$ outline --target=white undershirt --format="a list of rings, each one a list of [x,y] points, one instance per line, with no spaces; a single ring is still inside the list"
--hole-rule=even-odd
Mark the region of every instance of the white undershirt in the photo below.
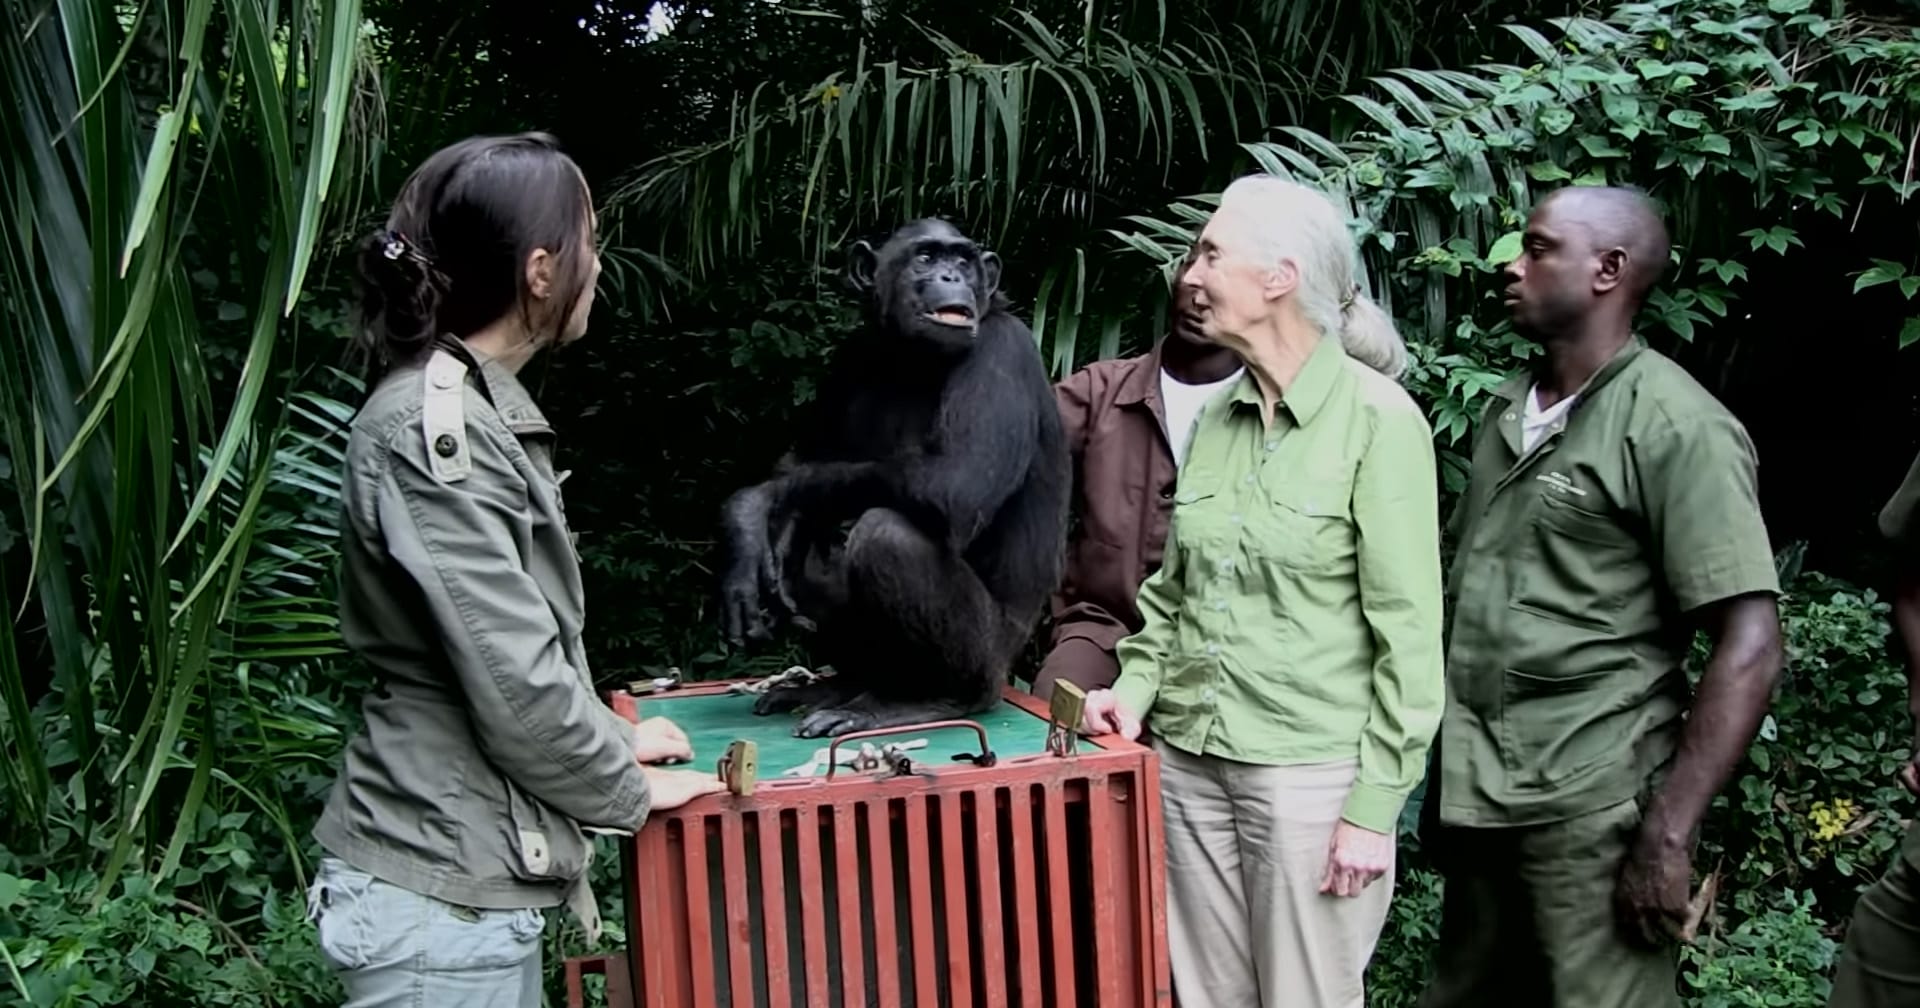
[[[1162,399],[1170,442],[1177,467],[1183,462],[1198,415],[1213,394],[1237,381],[1244,369],[1237,369],[1231,374],[1217,381],[1203,384],[1189,384],[1178,381],[1162,369],[1160,379]]]
[[[1530,389],[1525,405],[1522,423],[1522,433],[1523,451],[1531,451],[1540,440],[1561,421],[1576,400],[1577,396],[1566,396],[1549,408],[1541,409],[1538,404],[1538,387],[1534,386]]]

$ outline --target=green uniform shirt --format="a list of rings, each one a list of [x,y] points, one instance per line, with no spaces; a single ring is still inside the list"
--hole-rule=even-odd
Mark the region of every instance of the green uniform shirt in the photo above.
[[[1189,752],[1272,766],[1358,758],[1358,776],[1344,807],[1348,822],[1388,834],[1420,776],[1442,705],[1441,604],[1436,467],[1429,425],[1402,387],[1348,357],[1333,339],[1322,339],[1275,410],[1272,429],[1263,429],[1259,393],[1250,374],[1202,410],[1180,477],[1165,562],[1139,593],[1144,628],[1115,649],[1123,669],[1114,688],[1126,708],[1147,718],[1162,741]]]
[[[1879,515],[1878,523],[1881,534],[1903,552],[1912,556],[1920,556],[1920,456],[1916,456],[1902,484],[1883,507]]]
[[[1528,453],[1522,450],[1521,421],[1532,378],[1518,375],[1496,390],[1477,433],[1466,490],[1452,521],[1459,542],[1448,580],[1447,708],[1436,747],[1441,820],[1464,826],[1528,825],[1563,820],[1631,799],[1671,757],[1690,696],[1682,664],[1695,627],[1682,614],[1733,595],[1778,591],[1778,579],[1757,499],[1755,453],[1742,425],[1678,365],[1635,339],[1581,388],[1569,412]]]

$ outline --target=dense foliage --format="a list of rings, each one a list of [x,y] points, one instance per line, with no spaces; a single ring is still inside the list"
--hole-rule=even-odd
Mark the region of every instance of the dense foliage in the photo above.
[[[672,664],[699,678],[770,670],[793,653],[738,655],[718,644],[708,612],[713,511],[724,493],[768,464],[854,312],[830,281],[837,244],[914,212],[949,212],[997,244],[1056,373],[1157,337],[1169,264],[1227,178],[1261,166],[1324,184],[1353,207],[1372,289],[1399,317],[1418,361],[1408,384],[1430,412],[1452,493],[1479,396],[1532,351],[1509,331],[1492,291],[1528,206],[1549,187],[1605,180],[1643,184],[1671,210],[1677,252],[1645,331],[1733,405],[1757,434],[1788,596],[1789,678],[1737,781],[1717,802],[1696,866],[1721,893],[1685,979],[1696,1006],[1821,1005],[1836,938],[1860,886],[1882,869],[1912,804],[1891,782],[1910,732],[1867,537],[1874,507],[1914,452],[1917,321],[1913,152],[1920,127],[1920,41],[1909,14],[1803,0],[1656,0],[1565,18],[1573,4],[1472,2],[990,3],[956,15],[933,3],[661,4],[674,28],[655,38],[644,12],[599,2],[502,11],[367,0],[175,0],[107,7],[1,0],[0,75],[6,86],[0,192],[22,214],[0,249],[0,303],[20,340],[0,341],[0,475],[17,489],[0,517],[0,646],[0,992],[51,1005],[337,1004],[303,915],[314,850],[307,834],[367,677],[339,648],[330,581],[340,450],[357,389],[337,363],[347,271],[337,257],[420,155],[466,131],[533,127],[558,130],[594,178],[613,243],[592,341],[530,372],[578,473],[568,487],[590,579],[592,648],[603,682]],[[1438,927],[1439,883],[1407,836],[1391,926],[1372,969],[1374,1005],[1411,1005]],[[1871,463],[1833,471],[1826,442],[1894,431]],[[577,928],[555,917],[549,959],[582,948]],[[1822,398],[1812,375],[1845,376],[1848,404]],[[603,900],[617,900],[611,849],[597,863]],[[603,947],[625,942],[614,905]]]

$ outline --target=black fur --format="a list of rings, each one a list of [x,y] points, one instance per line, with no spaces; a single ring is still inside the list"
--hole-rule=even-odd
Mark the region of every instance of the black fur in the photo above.
[[[919,220],[900,227],[877,251],[863,241],[854,247],[847,275],[868,305],[868,326],[840,350],[819,402],[820,414],[767,481],[738,491],[726,504],[724,520],[728,562],[722,581],[723,628],[731,641],[765,640],[782,620],[819,632],[815,660],[834,666],[838,677],[814,687],[769,691],[755,708],[760,714],[810,707],[794,734],[812,737],[961,716],[990,708],[1061,574],[1070,485],[1069,463],[1054,395],[1028,326],[1010,313],[998,288],[1000,261],[944,221]],[[943,321],[930,316],[942,309],[964,309]]]

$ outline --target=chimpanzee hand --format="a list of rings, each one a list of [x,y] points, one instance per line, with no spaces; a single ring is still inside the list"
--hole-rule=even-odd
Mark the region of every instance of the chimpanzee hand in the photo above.
[[[730,562],[721,583],[722,630],[729,643],[738,648],[747,640],[764,641],[769,635],[769,627],[763,611],[763,593],[769,586],[769,572],[775,570],[766,521],[767,509],[765,495],[756,487],[734,494],[725,507],[725,536],[730,554]]]

